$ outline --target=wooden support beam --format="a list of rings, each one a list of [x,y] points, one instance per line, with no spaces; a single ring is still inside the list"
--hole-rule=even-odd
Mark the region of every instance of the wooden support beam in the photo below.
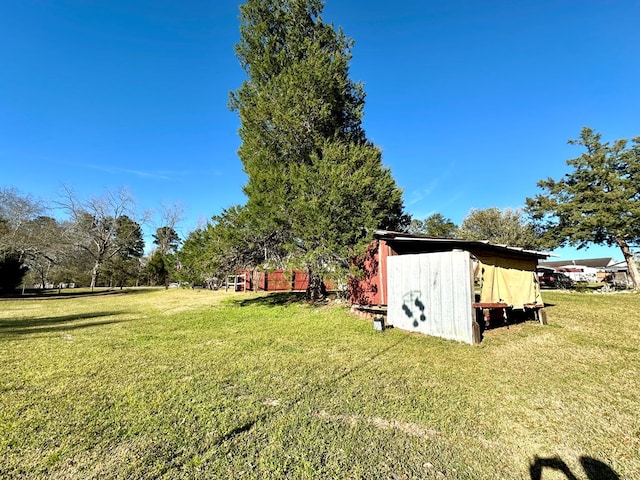
[[[539,320],[542,326],[543,325],[547,325],[547,316],[546,312],[544,308],[542,308],[537,311],[537,312]]]

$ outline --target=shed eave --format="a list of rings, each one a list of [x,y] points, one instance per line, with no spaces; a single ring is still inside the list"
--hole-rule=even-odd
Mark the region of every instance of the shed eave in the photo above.
[[[530,258],[545,259],[552,255],[551,253],[501,245],[493,244],[487,241],[475,241],[459,239],[429,237],[401,232],[382,230],[374,230],[374,237],[379,240],[384,240],[391,244],[421,244],[433,246],[446,246],[471,251],[475,249],[488,249],[500,253],[526,257]]]

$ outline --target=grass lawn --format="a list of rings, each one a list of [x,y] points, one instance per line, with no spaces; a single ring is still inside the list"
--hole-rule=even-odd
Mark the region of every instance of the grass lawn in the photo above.
[[[107,295],[0,300],[0,478],[453,478],[502,479],[565,478],[593,479],[640,478],[640,295],[545,292],[549,326],[530,322],[488,331],[478,347],[393,330],[377,333],[369,322],[350,316],[346,307],[284,304],[253,295],[178,289],[174,290],[135,290]]]

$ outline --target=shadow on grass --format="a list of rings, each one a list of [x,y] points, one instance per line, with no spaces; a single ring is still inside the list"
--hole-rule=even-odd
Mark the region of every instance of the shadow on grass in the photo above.
[[[98,288],[93,291],[81,291],[65,290],[60,292],[56,289],[43,290],[39,289],[35,290],[28,290],[23,294],[20,292],[0,295],[0,301],[3,300],[48,300],[68,298],[78,298],[99,296],[112,295],[126,295],[146,293],[152,289],[139,288],[129,289]]]
[[[531,480],[542,480],[544,470],[549,470],[561,472],[569,480],[578,480],[565,462],[558,457],[552,457],[542,458],[536,456],[534,462],[530,464],[529,470]],[[580,462],[586,475],[589,480],[619,480],[620,476],[607,464],[599,460],[586,456],[581,456]]]
[[[245,306],[266,306],[270,307],[279,306],[285,306],[297,303],[305,302],[305,292],[273,292],[263,296],[246,299],[235,299],[230,302],[233,304],[244,307]]]
[[[67,315],[55,317],[14,320],[0,320],[0,335],[7,334],[29,334],[53,332],[59,331],[74,330],[95,326],[100,326],[128,321],[128,320],[105,319],[109,317],[126,313],[121,311],[113,311],[111,312],[96,312],[88,314],[83,314]],[[85,320],[93,320],[103,318],[106,320],[99,320],[88,322]]]

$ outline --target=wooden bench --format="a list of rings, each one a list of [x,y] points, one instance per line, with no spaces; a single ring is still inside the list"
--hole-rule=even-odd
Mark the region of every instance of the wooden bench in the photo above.
[[[502,309],[503,317],[506,323],[507,317],[507,309],[512,308],[512,306],[508,304],[500,302],[473,302],[472,305],[473,308],[482,310],[485,323],[488,327],[491,317],[491,310]],[[531,303],[523,305],[525,310],[533,310],[536,320],[540,322],[543,325],[547,325],[546,313],[544,310],[544,304],[535,304]]]

